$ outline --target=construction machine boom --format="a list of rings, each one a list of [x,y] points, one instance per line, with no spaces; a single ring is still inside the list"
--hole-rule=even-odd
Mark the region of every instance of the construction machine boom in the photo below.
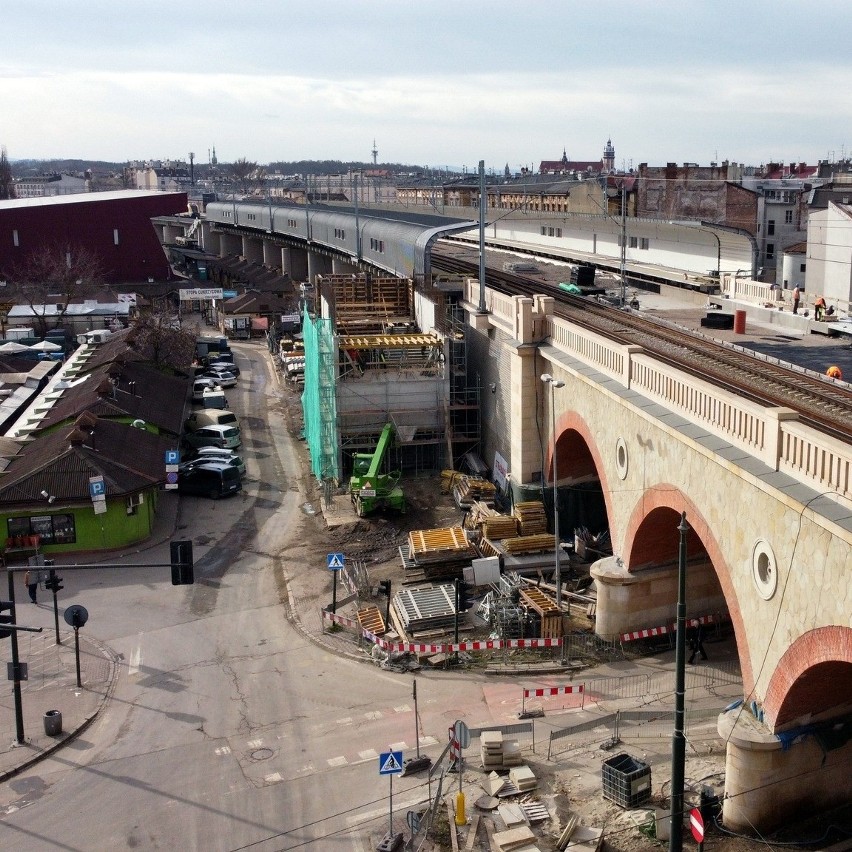
[[[376,447],[373,453],[356,453],[353,458],[353,473],[350,479],[350,496],[357,514],[362,517],[382,508],[390,508],[404,513],[406,508],[404,493],[399,484],[400,472],[380,473],[387,451],[393,438],[394,428],[390,422],[383,429]]]

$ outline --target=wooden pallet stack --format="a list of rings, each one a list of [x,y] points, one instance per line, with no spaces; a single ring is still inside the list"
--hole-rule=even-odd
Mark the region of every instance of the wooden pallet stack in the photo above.
[[[457,506],[462,509],[470,509],[476,501],[492,505],[496,499],[496,486],[487,480],[472,476],[459,476],[454,479],[452,487],[452,495]]]
[[[563,619],[562,614],[557,606],[556,602],[536,587],[531,586],[520,590],[520,601],[522,606],[530,608],[538,614],[541,620],[541,636],[545,638],[558,638],[562,636]]]
[[[412,570],[422,572],[425,579],[435,579],[462,575],[464,566],[479,555],[475,545],[469,541],[462,526],[437,529],[410,531],[408,538],[408,557]]]
[[[358,610],[357,617],[360,626],[375,635],[383,635],[386,631],[385,623],[380,611],[375,605],[368,605]]]
[[[551,551],[553,553],[555,546],[555,536],[545,533],[541,534],[522,536],[502,540],[502,545],[506,554],[513,556]]]
[[[514,515],[517,519],[519,531],[521,536],[530,536],[547,532],[548,524],[548,520],[545,511],[544,504],[540,501],[528,501],[515,504],[514,509]]]

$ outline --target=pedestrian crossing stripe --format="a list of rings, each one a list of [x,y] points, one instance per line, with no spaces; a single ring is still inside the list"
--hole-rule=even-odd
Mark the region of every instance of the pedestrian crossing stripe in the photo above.
[[[392,752],[382,753],[379,757],[379,774],[393,774],[402,772],[402,752]]]

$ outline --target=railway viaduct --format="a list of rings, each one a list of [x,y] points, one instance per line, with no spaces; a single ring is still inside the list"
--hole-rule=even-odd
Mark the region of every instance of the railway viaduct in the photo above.
[[[553,314],[553,297],[509,297],[468,279],[465,289],[469,357],[484,386],[494,390],[482,398],[484,456],[501,455],[514,482],[549,481],[555,452],[560,492],[591,484],[600,489],[614,554],[592,567],[598,586],[597,632],[608,637],[673,621],[676,609],[679,526],[683,514],[688,525],[687,604],[689,617],[724,613],[733,626],[743,677],[743,703],[720,714],[718,728],[727,746],[725,824],[731,828],[767,830],[798,811],[819,810],[852,800],[852,591],[852,447],[810,428],[790,409],[765,407],[684,374],[646,354],[639,346],[616,344]],[[232,232],[218,248],[260,258],[281,256],[272,235],[244,235],[238,247]],[[308,250],[303,269],[357,270],[347,257],[311,260]],[[540,381],[546,372],[565,383],[557,389]]]
[[[645,354],[641,347],[620,345],[553,315],[553,297],[509,297],[485,288],[486,312],[479,312],[479,282],[467,283],[466,302],[478,345],[484,380],[498,391],[484,398],[483,422],[497,423],[503,439],[492,433],[493,448],[505,458],[511,475],[525,483],[552,476],[554,451],[561,492],[575,484],[599,483],[615,556],[599,560],[591,570],[598,584],[597,632],[608,637],[673,621],[677,599],[678,526],[684,512],[688,526],[687,616],[726,613],[733,626],[743,675],[744,703],[720,715],[719,730],[727,744],[725,825],[743,828],[772,825],[798,809],[817,809],[852,799],[849,731],[852,702],[852,595],[849,582],[852,558],[852,448],[803,425],[793,410],[763,407],[677,371]],[[541,382],[542,373],[565,382],[560,389]]]

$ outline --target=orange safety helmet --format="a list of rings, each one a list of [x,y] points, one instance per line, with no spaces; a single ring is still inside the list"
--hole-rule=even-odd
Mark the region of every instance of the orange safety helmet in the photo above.
[[[836,365],[832,365],[826,370],[826,375],[834,379],[842,379],[842,372],[840,368]]]

